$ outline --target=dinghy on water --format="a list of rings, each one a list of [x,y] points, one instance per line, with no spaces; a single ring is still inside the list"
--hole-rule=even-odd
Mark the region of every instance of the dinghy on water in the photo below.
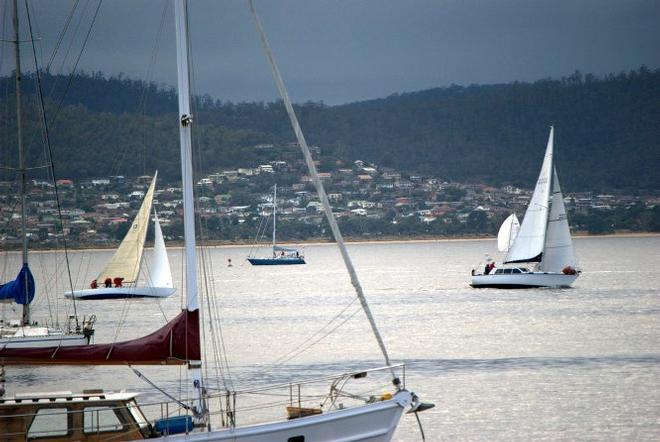
[[[176,290],[173,286],[172,275],[161,228],[156,214],[154,212],[154,248],[152,264],[148,273],[143,265],[144,248],[151,212],[153,198],[157,176],[156,172],[139,210],[128,232],[112,258],[91,285],[89,289],[79,290],[65,293],[65,297],[88,300],[115,299],[142,297],[164,298],[172,295]],[[146,284],[141,285],[138,281],[140,273],[144,274]]]
[[[493,287],[498,288],[570,287],[580,274],[576,269],[576,262],[562,194],[553,158],[554,128],[551,127],[543,164],[535,189],[519,230],[517,229],[515,215],[509,216],[498,233],[498,248],[506,253],[505,264],[529,263],[534,267],[509,266],[495,269],[488,265],[481,274],[473,270],[471,286],[477,288]]]

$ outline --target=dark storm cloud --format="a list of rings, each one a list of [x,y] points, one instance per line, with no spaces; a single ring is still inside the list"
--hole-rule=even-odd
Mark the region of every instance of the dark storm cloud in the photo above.
[[[636,68],[643,64],[656,68],[660,63],[660,2],[656,0],[464,0],[411,1],[365,0],[324,1],[295,0],[255,1],[294,101],[312,100],[339,103],[386,96],[392,93],[456,84],[493,83],[563,76],[577,70],[600,74]],[[192,0],[191,5],[191,22],[197,92],[230,101],[272,100],[276,93],[244,0]],[[175,85],[175,65],[172,8],[169,1],[106,0],[103,4],[91,38],[79,65],[82,69],[145,79],[150,70],[152,80]],[[43,0],[32,2],[46,60],[73,2]],[[97,0],[80,0],[78,13],[72,23],[69,36],[78,28],[73,42],[80,44]],[[164,7],[167,7],[162,37],[154,65],[151,61]],[[52,70],[58,71],[68,43],[67,39]],[[66,72],[78,47],[74,45],[64,66]],[[2,69],[5,74],[10,60],[5,46]],[[3,25],[4,39],[9,33],[6,20]]]

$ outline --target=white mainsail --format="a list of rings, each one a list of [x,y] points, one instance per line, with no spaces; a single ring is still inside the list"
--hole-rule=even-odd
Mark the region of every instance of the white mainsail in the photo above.
[[[520,228],[520,224],[518,219],[515,214],[511,214],[505,220],[502,224],[498,232],[498,250],[501,252],[506,252],[510,249],[518,234]]]
[[[154,214],[155,221],[154,226],[155,230],[154,235],[154,244],[153,261],[151,271],[150,285],[153,287],[164,287],[171,288],[173,287],[173,283],[170,265],[168,258],[162,231],[157,215]]]
[[[115,253],[98,277],[98,281],[103,281],[107,278],[113,279],[117,277],[123,278],[123,283],[133,283],[137,282],[150,216],[154,192],[157,176],[157,171],[153,178],[150,186],[144,198],[142,205],[135,218],[129,230]]]
[[[549,201],[551,180],[551,176],[553,168],[553,140],[554,128],[551,127],[548,141],[543,163],[534,192],[526,212],[518,235],[507,255],[505,262],[533,262],[540,261],[544,247],[549,208]]]
[[[576,265],[571,236],[562,194],[555,167],[553,170],[551,208],[547,228],[546,239],[541,268],[545,272],[554,272],[558,273],[568,266],[575,268]]]

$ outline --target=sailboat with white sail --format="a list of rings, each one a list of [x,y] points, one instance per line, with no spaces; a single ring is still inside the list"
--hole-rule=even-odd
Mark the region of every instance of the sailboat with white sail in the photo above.
[[[19,191],[22,249],[22,265],[15,280],[0,284],[0,302],[13,302],[21,305],[22,309],[21,319],[7,321],[0,321],[0,348],[10,348],[21,349],[55,345],[62,346],[78,345],[89,342],[94,333],[93,326],[95,318],[85,319],[80,323],[76,314],[72,316],[66,328],[38,324],[32,319],[31,304],[36,294],[36,284],[29,263],[29,257],[27,229],[27,177],[26,156],[22,134],[21,87],[21,68],[18,7],[15,0],[13,9],[14,47],[15,69],[14,73],[15,82],[16,124],[18,155],[18,165],[17,169],[20,187]]]
[[[503,224],[498,235],[498,248],[506,253],[504,264],[519,264],[515,266],[506,266],[497,269],[487,264],[482,274],[473,271],[471,286],[479,288],[487,287],[504,288],[559,287],[570,287],[580,274],[576,269],[576,262],[563,198],[554,162],[554,128],[551,126],[543,163],[535,189],[521,225],[517,228],[515,215],[510,216]],[[523,263],[531,264],[533,268],[518,265]]]
[[[97,278],[93,280],[89,289],[65,292],[65,297],[89,300],[133,298],[161,298],[171,296],[176,290],[173,286],[172,275],[160,223],[154,210],[154,240],[153,259],[148,272],[144,262],[144,249],[150,218],[157,177],[156,172],[146,193],[141,206],[127,233],[123,239],[119,247],[100,273]],[[141,284],[139,279],[142,272],[145,282]]]
[[[272,252],[272,257],[255,257],[251,256],[246,259],[253,265],[297,265],[306,263],[303,255],[297,248],[278,246],[276,242],[277,204],[277,184],[274,185],[272,209],[273,208]]]
[[[42,409],[58,404],[72,403],[79,408],[90,407],[90,413],[97,411],[97,403],[107,408],[118,417],[120,422],[101,429],[98,417],[96,427],[103,437],[124,440],[158,437],[168,441],[233,441],[237,442],[304,441],[391,441],[403,412],[418,413],[432,406],[420,402],[419,398],[405,388],[405,375],[402,381],[396,374],[402,367],[392,364],[345,246],[308,148],[252,4],[250,8],[308,167],[356,293],[386,362],[385,371],[392,376],[392,392],[367,397],[348,391],[347,382],[365,378],[377,369],[348,373],[318,380],[331,382],[325,407],[301,407],[300,387],[311,380],[299,383],[289,382],[275,387],[285,387],[289,393],[288,418],[262,424],[238,425],[236,419],[236,391],[213,392],[206,385],[203,355],[200,310],[207,303],[200,300],[198,264],[196,245],[192,161],[192,128],[188,31],[188,3],[184,0],[174,0],[177,44],[179,122],[183,188],[184,216],[185,307],[180,314],[158,330],[146,336],[126,341],[64,348],[52,347],[33,351],[0,349],[0,364],[139,365],[187,365],[190,394],[188,400],[177,400],[159,408],[165,415],[150,427],[131,394],[107,394],[96,391],[81,394],[31,395],[28,402],[16,397],[0,401],[0,431],[11,428],[16,441],[38,433],[30,432]],[[64,429],[59,440],[98,440],[97,433],[84,433],[83,414],[71,412],[71,419],[61,419]],[[338,398],[347,398],[360,402],[356,407],[346,407]],[[213,428],[211,416],[223,415],[219,428]],[[226,404],[217,412],[210,412],[209,404]],[[267,401],[272,401],[273,395],[269,390],[265,395]],[[215,323],[215,318],[208,318],[209,327]],[[259,391],[247,391],[252,396]]]

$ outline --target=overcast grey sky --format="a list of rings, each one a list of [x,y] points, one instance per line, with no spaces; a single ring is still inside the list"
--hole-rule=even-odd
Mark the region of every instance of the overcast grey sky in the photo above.
[[[486,84],[564,76],[576,70],[600,74],[636,68],[643,64],[653,68],[660,67],[660,0],[254,0],[293,100],[297,102],[312,100],[335,104],[387,96],[394,93],[458,84]],[[274,100],[276,92],[244,0],[191,0],[191,28],[195,66],[196,92],[231,101]],[[174,86],[176,80],[172,0],[105,0],[78,68],[153,80]],[[31,2],[33,18],[40,37],[43,58],[46,62],[74,1],[41,0]],[[52,70],[69,72],[99,0],[80,0],[77,11]],[[1,0],[3,36],[7,38],[10,32],[10,0]],[[3,45],[2,74],[8,73],[13,63],[8,45]],[[165,6],[164,28],[155,64],[151,62]]]

